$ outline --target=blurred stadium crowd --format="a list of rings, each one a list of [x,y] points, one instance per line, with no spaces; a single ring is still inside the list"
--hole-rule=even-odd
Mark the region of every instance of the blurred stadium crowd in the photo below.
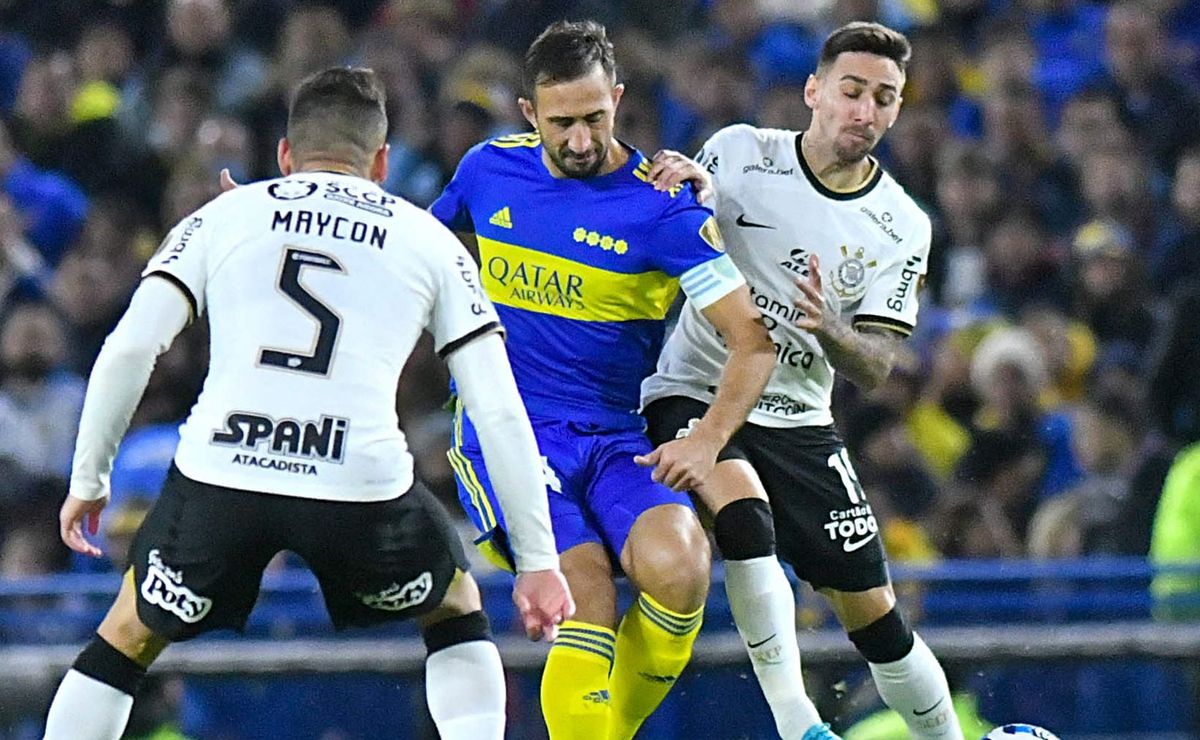
[[[71,560],[56,531],[86,379],[100,345],[127,303],[144,263],[173,223],[217,194],[220,168],[242,181],[275,176],[274,145],[285,129],[287,92],[306,74],[336,63],[372,66],[388,84],[392,125],[390,190],[425,206],[435,198],[467,148],[487,136],[527,129],[516,105],[522,50],[549,21],[590,16],[609,24],[626,90],[618,115],[618,136],[649,154],[662,147],[693,153],[718,128],[738,121],[802,130],[807,121],[802,88],[826,32],[851,19],[876,19],[909,33],[914,47],[902,115],[879,151],[880,159],[935,220],[933,253],[913,350],[883,389],[864,396],[845,384],[835,394],[840,425],[896,560],[1146,553],[1172,461],[1200,466],[1200,56],[1200,0],[1146,0],[1108,3],[1059,0],[345,0],[317,4],[281,0],[9,0],[0,11],[0,578],[96,567]],[[197,394],[207,363],[202,321],[161,358],[112,476],[114,500],[103,522],[114,561],[153,496],[174,448],[174,429]],[[447,374],[427,346],[412,359],[396,401],[422,476],[457,511],[448,447]],[[1195,487],[1185,482],[1160,519],[1200,540]]]

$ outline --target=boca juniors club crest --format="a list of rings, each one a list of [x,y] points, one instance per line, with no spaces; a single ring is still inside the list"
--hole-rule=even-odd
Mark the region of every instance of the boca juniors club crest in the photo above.
[[[849,246],[841,245],[841,251],[843,259],[832,272],[833,282],[833,287],[839,297],[845,300],[853,300],[861,297],[865,292],[868,271],[875,268],[877,264],[876,260],[864,261],[865,253],[862,247],[856,247],[852,253]]]

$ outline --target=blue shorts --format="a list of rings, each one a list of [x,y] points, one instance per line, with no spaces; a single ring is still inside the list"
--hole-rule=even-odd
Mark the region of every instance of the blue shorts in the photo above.
[[[646,510],[664,504],[678,504],[692,509],[690,497],[651,480],[652,468],[637,465],[633,458],[654,449],[641,430],[614,430],[587,423],[532,418],[533,428],[544,466],[552,527],[559,554],[587,541],[603,544],[616,565],[635,520]],[[452,444],[448,455],[455,474],[461,504],[482,534],[475,542],[485,556],[496,565],[514,571],[502,510],[487,474],[475,429],[460,404],[456,404]]]

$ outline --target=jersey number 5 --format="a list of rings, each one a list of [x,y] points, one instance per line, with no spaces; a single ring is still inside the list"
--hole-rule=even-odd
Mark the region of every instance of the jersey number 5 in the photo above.
[[[328,306],[307,290],[300,282],[302,270],[308,268],[345,273],[345,269],[334,258],[321,253],[292,247],[288,247],[285,252],[278,280],[278,286],[282,293],[318,323],[318,330],[314,346],[309,354],[295,351],[263,348],[260,353],[259,361],[262,365],[323,376],[328,375],[341,326],[341,318]]]

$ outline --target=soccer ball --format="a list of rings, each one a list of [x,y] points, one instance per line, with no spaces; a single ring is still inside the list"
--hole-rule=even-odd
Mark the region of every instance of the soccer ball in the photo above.
[[[993,729],[984,736],[983,740],[1058,740],[1057,736],[1045,729],[1034,725],[1015,723],[1001,726]]]

